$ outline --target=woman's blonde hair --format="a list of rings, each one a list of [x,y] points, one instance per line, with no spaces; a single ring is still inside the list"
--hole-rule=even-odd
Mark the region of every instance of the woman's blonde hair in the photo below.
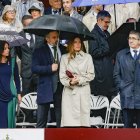
[[[75,37],[71,39],[68,43],[67,52],[68,50],[69,55],[68,59],[69,61],[74,58],[75,58],[76,54],[75,50],[74,49],[74,40],[77,38],[79,38],[81,42],[81,50],[85,52],[85,47],[83,42],[81,38],[79,37]]]

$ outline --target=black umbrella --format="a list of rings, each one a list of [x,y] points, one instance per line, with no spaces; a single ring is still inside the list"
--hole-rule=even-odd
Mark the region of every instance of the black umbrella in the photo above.
[[[8,42],[11,47],[16,46],[20,46],[27,43],[29,40],[26,39],[18,34],[17,32],[13,31],[6,31],[2,30],[1,32],[0,30],[0,40],[4,40]]]
[[[128,47],[128,41],[127,39],[130,31],[132,30],[136,30],[140,32],[140,22],[135,22],[131,23],[125,23],[120,26],[108,39],[109,47],[110,47],[110,51],[112,55],[116,55],[116,53],[120,50],[125,48]]]
[[[28,27],[24,28],[24,31],[30,33],[35,34],[41,36],[45,36],[49,31],[54,30],[58,31],[59,33],[59,38],[62,39],[68,39],[68,40],[75,36],[81,37],[81,38],[85,40],[89,39],[93,39],[93,36],[87,28],[82,22],[77,19],[64,15],[46,15],[41,17],[37,19],[36,19],[33,21],[31,23]]]

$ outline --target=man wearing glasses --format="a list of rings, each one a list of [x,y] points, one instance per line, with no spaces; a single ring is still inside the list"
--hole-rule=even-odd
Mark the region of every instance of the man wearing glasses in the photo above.
[[[91,94],[93,94],[95,96],[101,95],[106,96],[110,102],[112,98],[116,93],[113,82],[113,65],[112,61],[110,57],[110,51],[107,39],[110,35],[108,31],[107,30],[111,21],[111,16],[107,11],[103,10],[97,13],[97,22],[91,32],[95,37],[94,38],[96,39],[89,41],[89,52],[91,55],[92,56],[95,69],[95,77],[93,81],[91,83]],[[100,116],[103,118],[105,117],[105,113],[104,110],[101,112],[94,112],[94,115]]]
[[[95,70],[95,78],[91,83],[91,91],[93,95],[100,95],[107,96],[110,101],[113,94],[113,66],[112,61],[110,57],[110,53],[109,46],[107,40],[107,39],[110,35],[108,31],[107,30],[109,26],[111,18],[111,16],[107,11],[103,10],[97,14],[97,22],[91,32],[95,37],[95,40],[93,40],[89,41],[89,52],[91,55],[93,59]]]
[[[123,114],[123,120],[125,129],[126,128],[133,128],[133,124],[134,122],[136,123],[138,128],[140,128],[140,54],[139,56],[140,50],[140,32],[134,30],[129,33],[128,41],[129,47],[129,48],[124,49],[119,52],[118,53],[116,57],[116,61],[114,69],[114,75],[115,83],[120,93],[121,106]]]

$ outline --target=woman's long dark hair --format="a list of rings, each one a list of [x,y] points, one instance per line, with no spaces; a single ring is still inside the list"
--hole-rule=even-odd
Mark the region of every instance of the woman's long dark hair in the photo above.
[[[9,47],[9,43],[8,42],[4,40],[0,40],[0,63],[2,59],[2,54],[4,50],[5,44],[8,44]],[[7,60],[10,61],[10,53],[8,57],[7,55]]]

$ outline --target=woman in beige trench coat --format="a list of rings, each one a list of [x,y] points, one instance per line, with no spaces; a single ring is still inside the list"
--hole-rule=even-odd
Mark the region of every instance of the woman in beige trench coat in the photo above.
[[[60,64],[60,71],[59,76],[60,74],[60,80],[64,87],[62,95],[62,111],[61,126],[64,127],[90,127],[90,100],[90,92],[91,94],[89,82],[94,79],[95,74],[94,73],[94,68],[92,59],[90,55],[86,53],[83,52],[83,43],[80,38],[76,37],[77,38],[72,39],[68,45],[68,51],[69,53],[62,56]],[[72,74],[75,77],[71,78],[66,74],[66,70],[67,70],[72,73]]]

